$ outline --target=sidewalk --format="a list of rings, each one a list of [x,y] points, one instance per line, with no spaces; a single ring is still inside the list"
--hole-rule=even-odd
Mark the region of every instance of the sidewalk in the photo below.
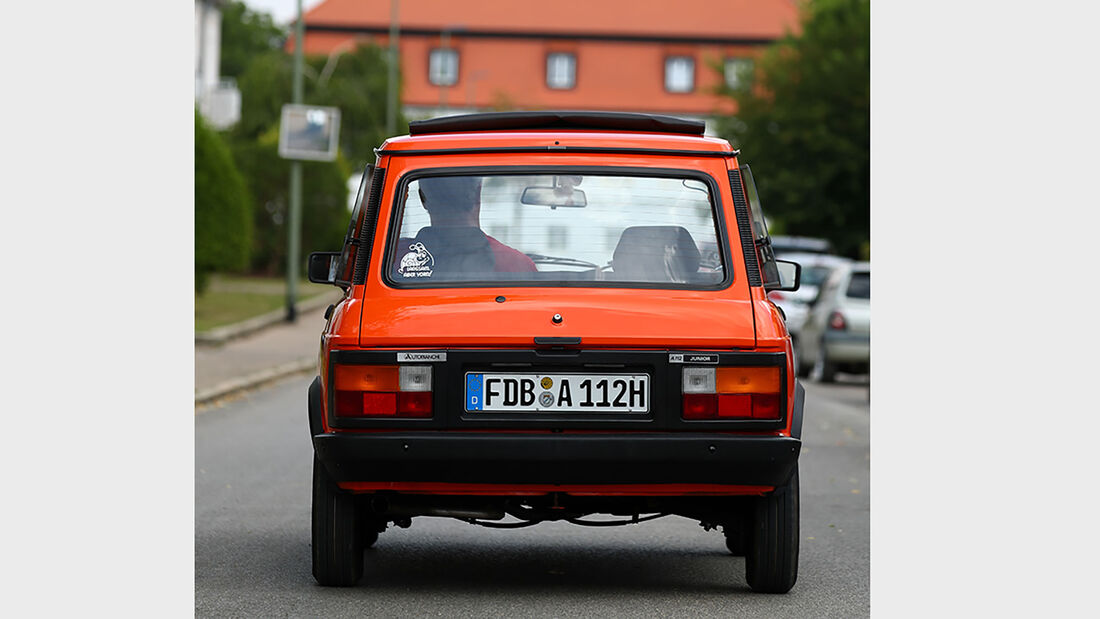
[[[300,309],[295,323],[277,322],[257,330],[251,327],[249,334],[229,339],[220,345],[196,342],[195,351],[195,405],[200,405],[245,389],[292,374],[316,368],[321,334],[325,324],[324,314],[332,299],[327,297],[321,305],[314,303]]]

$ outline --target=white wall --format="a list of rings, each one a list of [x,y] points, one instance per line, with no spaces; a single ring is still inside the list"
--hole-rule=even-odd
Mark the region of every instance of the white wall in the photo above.
[[[216,129],[227,129],[240,119],[241,95],[232,79],[224,80],[219,79],[220,58],[221,0],[195,0],[195,99],[201,113],[208,123]]]
[[[196,52],[195,67],[196,71],[195,92],[196,101],[201,99],[203,95],[213,89],[219,80],[220,52],[220,36],[221,16],[220,9],[215,3],[208,0],[195,0],[195,48]]]

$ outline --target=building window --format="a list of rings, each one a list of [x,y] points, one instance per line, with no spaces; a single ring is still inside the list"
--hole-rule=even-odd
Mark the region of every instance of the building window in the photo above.
[[[753,60],[749,58],[729,58],[725,59],[724,74],[726,85],[731,88],[737,88],[740,83],[743,76],[746,78],[750,75],[753,67]]]
[[[668,92],[677,93],[684,93],[691,92],[694,87],[694,62],[693,58],[685,56],[674,56],[666,58],[665,67],[665,88]]]
[[[570,89],[574,87],[576,82],[576,58],[574,54],[568,53],[550,53],[547,58],[546,81],[548,87],[554,89]]]
[[[431,84],[441,86],[448,86],[453,85],[457,82],[458,74],[458,52],[454,49],[445,49],[441,48],[431,50],[429,61],[429,80]]]

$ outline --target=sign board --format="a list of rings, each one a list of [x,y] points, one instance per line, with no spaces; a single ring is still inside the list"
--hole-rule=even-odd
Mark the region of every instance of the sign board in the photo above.
[[[287,159],[301,159],[325,161],[333,161],[336,156],[339,135],[340,113],[339,108],[291,104],[283,104],[281,117],[279,147],[279,155]]]

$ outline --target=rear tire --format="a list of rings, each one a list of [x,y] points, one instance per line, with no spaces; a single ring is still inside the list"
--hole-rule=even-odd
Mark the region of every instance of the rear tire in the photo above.
[[[357,501],[353,494],[342,492],[328,474],[323,465],[315,456],[313,468],[312,537],[312,567],[315,580],[322,586],[353,586],[362,578],[364,541],[358,523]]]
[[[722,528],[727,548],[731,555],[741,557],[746,555],[750,540],[754,505],[750,502],[739,501],[726,508]]]
[[[732,530],[727,527],[724,533],[727,547],[731,555],[741,557],[746,556],[748,545],[748,532],[742,527]]]
[[[376,516],[370,507],[369,500],[370,495],[359,495],[360,502],[358,506],[358,515],[360,519],[359,532],[361,539],[362,546],[366,549],[371,548],[377,541],[381,532],[386,529],[387,521]]]
[[[810,371],[814,368],[812,364],[806,363],[806,356],[802,349],[802,339],[791,338],[791,350],[794,351],[794,374],[800,378],[804,378],[810,375]]]
[[[799,486],[797,468],[785,486],[777,487],[774,492],[757,500],[754,511],[746,563],[746,578],[753,591],[765,593],[787,593],[796,582],[799,550]]]
[[[363,537],[362,544],[364,549],[371,548],[377,541],[380,534],[376,531],[368,531],[363,533]]]
[[[802,354],[796,349],[795,358],[796,366],[796,375],[801,378],[807,378],[810,374],[813,367],[811,364],[807,363]]]
[[[824,342],[819,345],[819,352],[812,372],[818,382],[827,383],[833,383],[836,379],[837,367],[836,363],[829,360]]]

